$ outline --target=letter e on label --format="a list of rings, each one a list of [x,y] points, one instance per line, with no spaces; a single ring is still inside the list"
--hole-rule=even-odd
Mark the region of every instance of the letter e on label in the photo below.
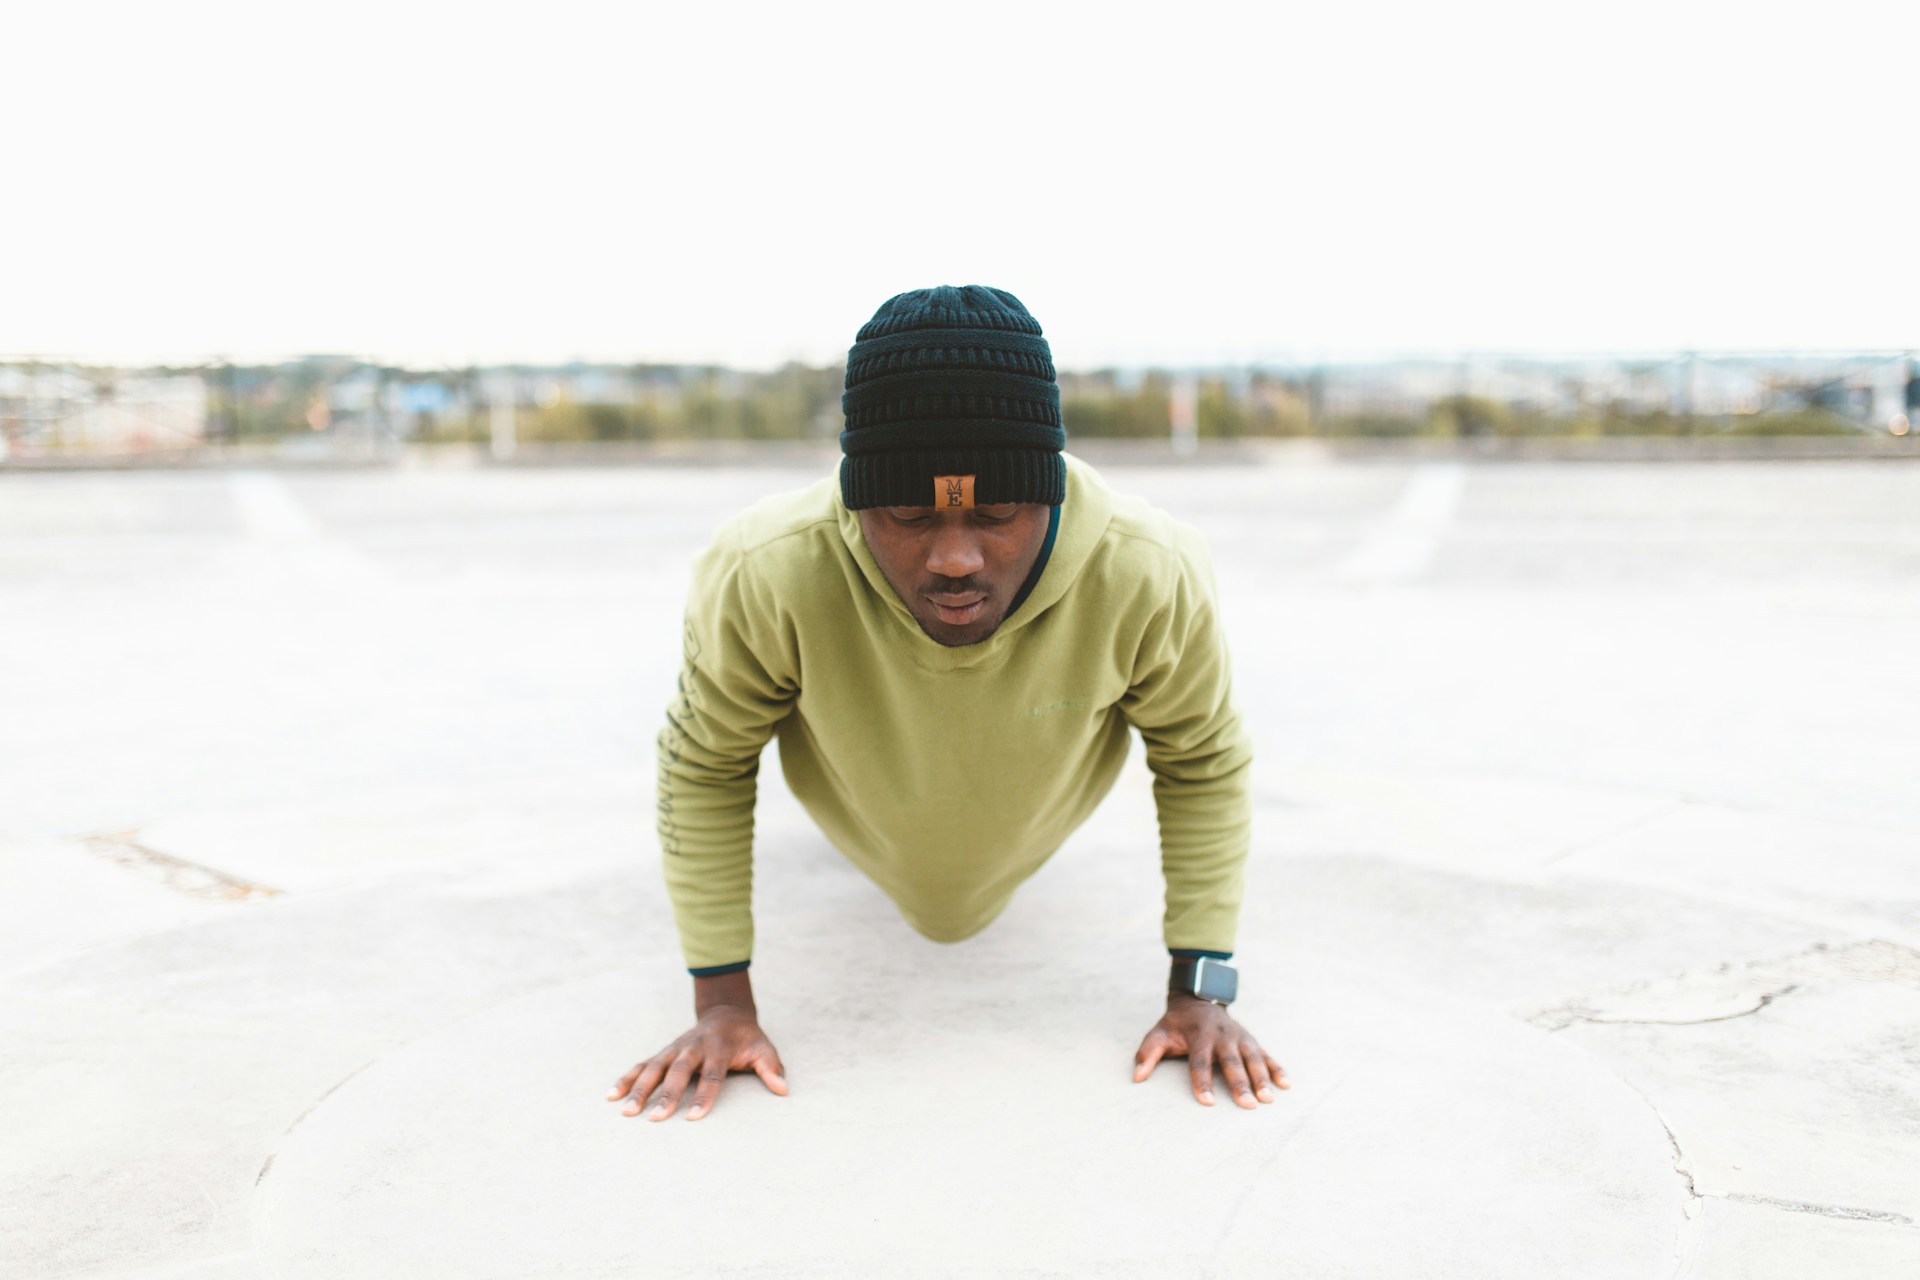
[[[969,509],[975,506],[974,496],[975,475],[934,476],[934,507],[945,509]]]

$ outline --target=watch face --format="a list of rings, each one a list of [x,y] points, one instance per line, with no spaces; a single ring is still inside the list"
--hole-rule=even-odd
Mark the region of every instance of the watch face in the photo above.
[[[1224,963],[1208,959],[1198,966],[1197,983],[1195,992],[1200,998],[1224,1003],[1231,1002],[1237,994],[1237,971]]]

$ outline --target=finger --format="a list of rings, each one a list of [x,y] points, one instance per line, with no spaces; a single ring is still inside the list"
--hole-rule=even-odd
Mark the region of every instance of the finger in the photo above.
[[[1136,1064],[1133,1078],[1136,1083],[1143,1081],[1149,1076],[1159,1061],[1164,1057],[1168,1047],[1167,1040],[1156,1032],[1150,1032],[1145,1038],[1136,1054]]]
[[[1268,1066],[1271,1072],[1275,1086],[1280,1089],[1290,1089],[1290,1083],[1286,1076],[1284,1069],[1278,1061],[1271,1056],[1263,1053]]]
[[[623,1112],[626,1116],[636,1116],[646,1104],[648,1097],[659,1084],[668,1068],[669,1061],[659,1056],[642,1063],[642,1069],[633,1087],[631,1098]]]
[[[1259,1104],[1254,1097],[1250,1086],[1248,1074],[1237,1046],[1229,1044],[1222,1050],[1219,1060],[1221,1071],[1227,1086],[1237,1105],[1245,1109],[1257,1109]]]
[[[789,1091],[782,1067],[777,1055],[757,1057],[751,1064],[753,1069],[768,1089],[780,1096],[786,1096]]]
[[[627,1095],[647,1064],[643,1062],[636,1065],[618,1080],[607,1096],[610,1101],[617,1100]]]
[[[687,1087],[698,1061],[698,1056],[688,1049],[682,1052],[674,1061],[647,1115],[648,1120],[657,1121],[668,1118],[676,1108]]]
[[[701,1070],[699,1081],[693,1094],[687,1120],[697,1120],[708,1112],[716,1099],[727,1073],[724,1060],[716,1055],[709,1053],[705,1064]]]
[[[1256,1097],[1263,1103],[1271,1103],[1276,1096],[1269,1067],[1265,1055],[1254,1046],[1242,1044],[1241,1055],[1249,1076]]]
[[[1194,1049],[1189,1057],[1190,1075],[1194,1095],[1204,1105],[1212,1106],[1215,1101],[1212,1085],[1213,1067],[1213,1048],[1209,1042]]]

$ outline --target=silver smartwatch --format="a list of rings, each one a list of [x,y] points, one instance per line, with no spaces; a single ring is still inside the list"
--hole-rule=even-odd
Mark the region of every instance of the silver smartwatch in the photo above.
[[[1204,956],[1194,958],[1176,957],[1172,959],[1171,976],[1171,990],[1190,994],[1223,1006],[1229,1005],[1237,996],[1237,970],[1222,960]]]

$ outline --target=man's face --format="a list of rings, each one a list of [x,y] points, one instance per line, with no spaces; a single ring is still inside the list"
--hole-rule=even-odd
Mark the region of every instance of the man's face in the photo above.
[[[865,542],[886,579],[929,637],[946,646],[965,646],[984,640],[998,627],[1037,558],[1049,524],[1049,508],[1043,503],[1010,503],[958,509],[937,509],[931,506],[869,508],[858,511]]]

